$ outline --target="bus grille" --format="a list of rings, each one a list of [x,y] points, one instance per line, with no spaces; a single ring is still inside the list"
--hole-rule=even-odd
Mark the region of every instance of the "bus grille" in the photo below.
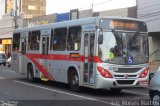
[[[113,75],[117,78],[125,78],[125,75]],[[138,76],[136,75],[128,75],[128,78],[136,78]]]
[[[126,84],[133,84],[135,80],[117,80],[117,83],[121,85]]]
[[[118,71],[115,72],[122,73],[135,73],[142,69],[143,68],[118,68]]]

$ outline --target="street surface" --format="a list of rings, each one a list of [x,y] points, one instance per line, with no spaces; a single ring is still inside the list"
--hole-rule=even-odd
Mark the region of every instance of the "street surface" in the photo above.
[[[148,106],[150,103],[148,92],[148,89],[144,88],[125,89],[121,92],[119,94],[115,94],[104,90],[96,90],[85,88],[79,93],[71,91],[67,85],[62,83],[49,82],[45,82],[38,80],[34,83],[31,83],[26,80],[26,76],[24,75],[20,75],[11,70],[11,68],[0,66],[0,106],[6,104],[8,104],[4,106],[55,106],[59,105],[64,106],[86,106],[84,105],[93,106],[113,106],[111,105],[118,106]]]

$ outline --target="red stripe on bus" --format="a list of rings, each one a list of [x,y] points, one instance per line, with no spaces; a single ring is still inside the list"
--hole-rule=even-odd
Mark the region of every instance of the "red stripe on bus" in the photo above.
[[[102,63],[102,61],[98,56],[95,56],[93,57],[94,63]]]
[[[45,67],[35,60],[36,58],[34,57],[39,57],[40,55],[35,56],[34,54],[34,56],[31,54],[27,54],[26,56],[34,63],[40,72],[42,72],[42,74],[50,80],[54,80],[54,78],[52,76]]]
[[[58,54],[50,54],[46,55],[38,54],[26,54],[28,55],[32,58],[37,59],[41,59],[56,60],[71,61],[85,62],[83,61],[86,59],[89,61],[87,62],[91,62],[93,59],[93,62],[98,63],[102,63],[101,59],[97,56],[89,57],[84,57],[83,55],[79,55],[81,56],[74,58],[73,56],[73,58],[69,56],[71,55],[66,55],[62,54],[64,55]]]
[[[83,62],[84,60],[84,56],[80,55],[79,57],[71,57],[70,55],[66,55],[62,54],[64,55],[56,54],[49,54],[47,57],[47,59],[52,60],[57,60],[70,61],[74,61]]]
[[[50,74],[46,68],[37,61],[35,60],[37,59],[41,59],[56,60],[71,61],[85,62],[83,61],[86,59],[89,61],[87,62],[91,62],[93,61],[95,63],[102,63],[102,62],[99,58],[98,56],[93,56],[92,58],[90,57],[85,57],[82,55],[81,55],[77,58],[71,58],[70,55],[66,55],[54,54],[45,55],[39,54],[26,54],[26,55],[36,66],[40,72],[42,72],[43,75],[51,80],[55,80],[54,79],[51,74]]]
[[[73,58],[69,56],[71,55],[67,55],[53,54],[44,55],[40,54],[25,54],[28,55],[33,58],[36,59],[43,59],[54,60],[58,60],[71,61],[76,61],[83,62],[84,60],[84,56],[80,56],[77,58]]]

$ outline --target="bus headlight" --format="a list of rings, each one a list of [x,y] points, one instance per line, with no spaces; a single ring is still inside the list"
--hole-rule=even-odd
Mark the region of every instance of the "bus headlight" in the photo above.
[[[148,74],[148,73],[150,70],[150,68],[146,68],[140,75],[139,78],[145,78]]]
[[[109,71],[101,67],[97,67],[97,69],[102,76],[106,78],[113,78],[113,77]]]

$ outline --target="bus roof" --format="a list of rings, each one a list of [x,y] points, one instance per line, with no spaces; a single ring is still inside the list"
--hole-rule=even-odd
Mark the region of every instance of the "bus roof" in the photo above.
[[[16,29],[15,28],[14,33],[18,33],[31,31],[40,30],[44,29],[45,26],[45,30],[46,29],[50,29],[55,28],[69,26],[75,26],[89,24],[93,24],[97,22],[99,20],[103,18],[110,19],[124,19],[129,20],[142,21],[134,18],[125,17],[115,16],[99,16],[97,17],[93,17],[78,19],[66,21],[60,22],[52,23],[45,25],[41,25],[32,27],[28,27]]]

